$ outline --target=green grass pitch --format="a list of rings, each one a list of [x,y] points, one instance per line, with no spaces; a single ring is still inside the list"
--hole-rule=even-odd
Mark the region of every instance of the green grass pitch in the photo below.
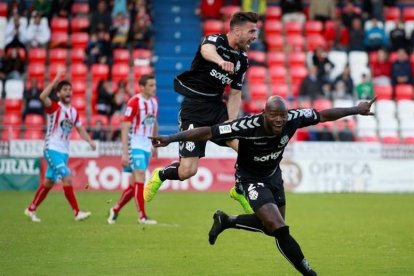
[[[208,245],[207,234],[211,226],[213,213],[217,208],[232,214],[241,213],[241,208],[224,193],[160,193],[147,207],[149,215],[159,221],[158,225],[143,226],[138,224],[135,205],[132,200],[122,211],[116,225],[106,224],[107,209],[120,197],[120,192],[77,193],[81,209],[92,211],[93,215],[88,221],[75,222],[62,192],[51,192],[37,211],[43,222],[38,224],[32,223],[22,212],[34,196],[34,192],[0,192],[1,224],[0,247],[0,275],[201,275],[298,275],[278,251],[273,239],[262,234],[236,230],[227,230],[220,235],[215,246]],[[414,194],[287,194],[287,219],[292,234],[300,244],[312,267],[321,275],[414,275]]]

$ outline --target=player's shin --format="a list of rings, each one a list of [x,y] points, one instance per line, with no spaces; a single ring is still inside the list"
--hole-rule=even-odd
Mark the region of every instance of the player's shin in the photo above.
[[[312,270],[304,256],[299,245],[291,235],[290,235],[288,226],[284,226],[274,231],[272,235],[276,238],[276,243],[279,250],[286,259],[303,275],[317,275],[315,271]]]

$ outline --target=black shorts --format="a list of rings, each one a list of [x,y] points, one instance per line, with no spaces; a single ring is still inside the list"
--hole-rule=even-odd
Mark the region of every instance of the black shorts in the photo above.
[[[179,129],[182,131],[194,128],[208,126],[212,126],[226,121],[228,118],[227,105],[223,102],[219,102],[215,101],[211,102],[205,101],[200,101],[188,98],[185,98],[182,103],[179,113]],[[179,153],[180,157],[205,157],[205,152],[206,142],[179,142]],[[212,141],[222,146],[225,146],[225,141],[221,140],[219,141]]]
[[[276,204],[279,208],[286,205],[286,201],[281,171],[277,170],[272,176],[266,177],[261,177],[243,176],[243,174],[238,171],[236,173],[236,188],[241,191],[249,202],[251,207],[255,211],[264,205],[268,203]]]

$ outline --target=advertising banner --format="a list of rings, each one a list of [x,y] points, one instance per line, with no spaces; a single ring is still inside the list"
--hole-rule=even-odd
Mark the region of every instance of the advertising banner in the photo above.
[[[40,179],[39,175],[40,171],[40,158],[14,158],[0,157],[0,190],[33,190],[37,188],[39,184]]]

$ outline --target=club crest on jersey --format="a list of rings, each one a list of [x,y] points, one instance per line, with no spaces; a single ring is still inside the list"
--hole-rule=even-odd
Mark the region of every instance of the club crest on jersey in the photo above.
[[[303,113],[306,118],[308,118],[312,117],[313,112],[312,109],[305,109],[304,108]]]
[[[229,125],[221,125],[223,126],[219,126],[219,132],[220,134],[224,134],[231,133],[232,131],[231,126]]]
[[[62,130],[62,131],[65,135],[69,135],[73,126],[73,123],[68,119],[66,118],[61,121],[60,126]]]
[[[235,72],[237,73],[240,69],[241,65],[240,61],[237,61],[237,63],[235,67]]]
[[[289,141],[289,137],[286,135],[282,137],[280,141],[280,143],[284,146]]]
[[[142,125],[146,126],[153,125],[155,121],[155,116],[152,114],[148,114],[144,119],[142,122]]]

